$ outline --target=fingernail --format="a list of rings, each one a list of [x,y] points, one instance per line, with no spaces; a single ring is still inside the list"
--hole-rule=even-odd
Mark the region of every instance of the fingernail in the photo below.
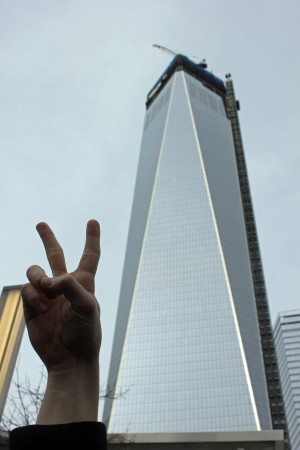
[[[36,229],[41,237],[44,235],[47,229],[47,225],[43,222],[41,222],[36,225]]]
[[[36,227],[37,231],[40,231],[42,229],[43,223],[41,222],[37,224]]]

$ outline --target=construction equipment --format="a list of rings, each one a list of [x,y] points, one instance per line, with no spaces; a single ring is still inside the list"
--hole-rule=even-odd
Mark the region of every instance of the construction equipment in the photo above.
[[[177,51],[177,53],[172,50],[165,47],[157,44],[153,44],[152,46],[170,55],[175,56],[179,53]],[[198,64],[203,68],[207,68],[207,66],[206,59],[202,59]],[[195,56],[193,56],[189,57],[195,59],[199,61],[200,59],[199,57]]]

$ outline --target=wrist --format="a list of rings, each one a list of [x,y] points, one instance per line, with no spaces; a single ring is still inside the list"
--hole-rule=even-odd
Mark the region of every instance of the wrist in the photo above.
[[[80,359],[70,359],[49,368],[48,369],[48,379],[47,388],[62,390],[69,390],[77,387],[83,389],[86,387],[91,387],[90,383],[93,381],[99,381],[99,359],[98,357],[93,360],[87,361]],[[98,383],[93,383],[93,387],[97,386],[98,390],[99,388]]]
[[[38,418],[37,424],[52,424],[67,423],[85,421],[97,421],[98,413],[99,389],[99,359],[88,363],[80,361],[73,361],[58,367],[52,368],[48,372],[48,378],[46,390]]]

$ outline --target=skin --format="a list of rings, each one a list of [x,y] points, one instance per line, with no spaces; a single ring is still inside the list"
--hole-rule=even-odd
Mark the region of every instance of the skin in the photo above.
[[[43,242],[53,276],[49,278],[41,267],[34,265],[27,270],[27,275],[29,282],[22,287],[22,294],[25,320],[31,343],[48,370],[48,380],[44,398],[36,424],[58,424],[83,421],[96,421],[98,413],[99,383],[99,354],[101,342],[100,308],[94,294],[95,285],[94,280],[100,256],[100,227],[98,221],[91,220],[87,223],[85,247],[77,269],[68,274],[63,251],[50,227],[45,223],[37,224],[37,230]]]

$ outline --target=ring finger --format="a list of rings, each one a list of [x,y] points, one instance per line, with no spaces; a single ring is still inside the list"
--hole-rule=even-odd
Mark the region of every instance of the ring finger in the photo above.
[[[26,273],[29,281],[38,291],[41,291],[42,290],[41,285],[41,279],[46,276],[46,274],[44,270],[40,267],[36,265],[32,265],[34,266],[29,267]]]

